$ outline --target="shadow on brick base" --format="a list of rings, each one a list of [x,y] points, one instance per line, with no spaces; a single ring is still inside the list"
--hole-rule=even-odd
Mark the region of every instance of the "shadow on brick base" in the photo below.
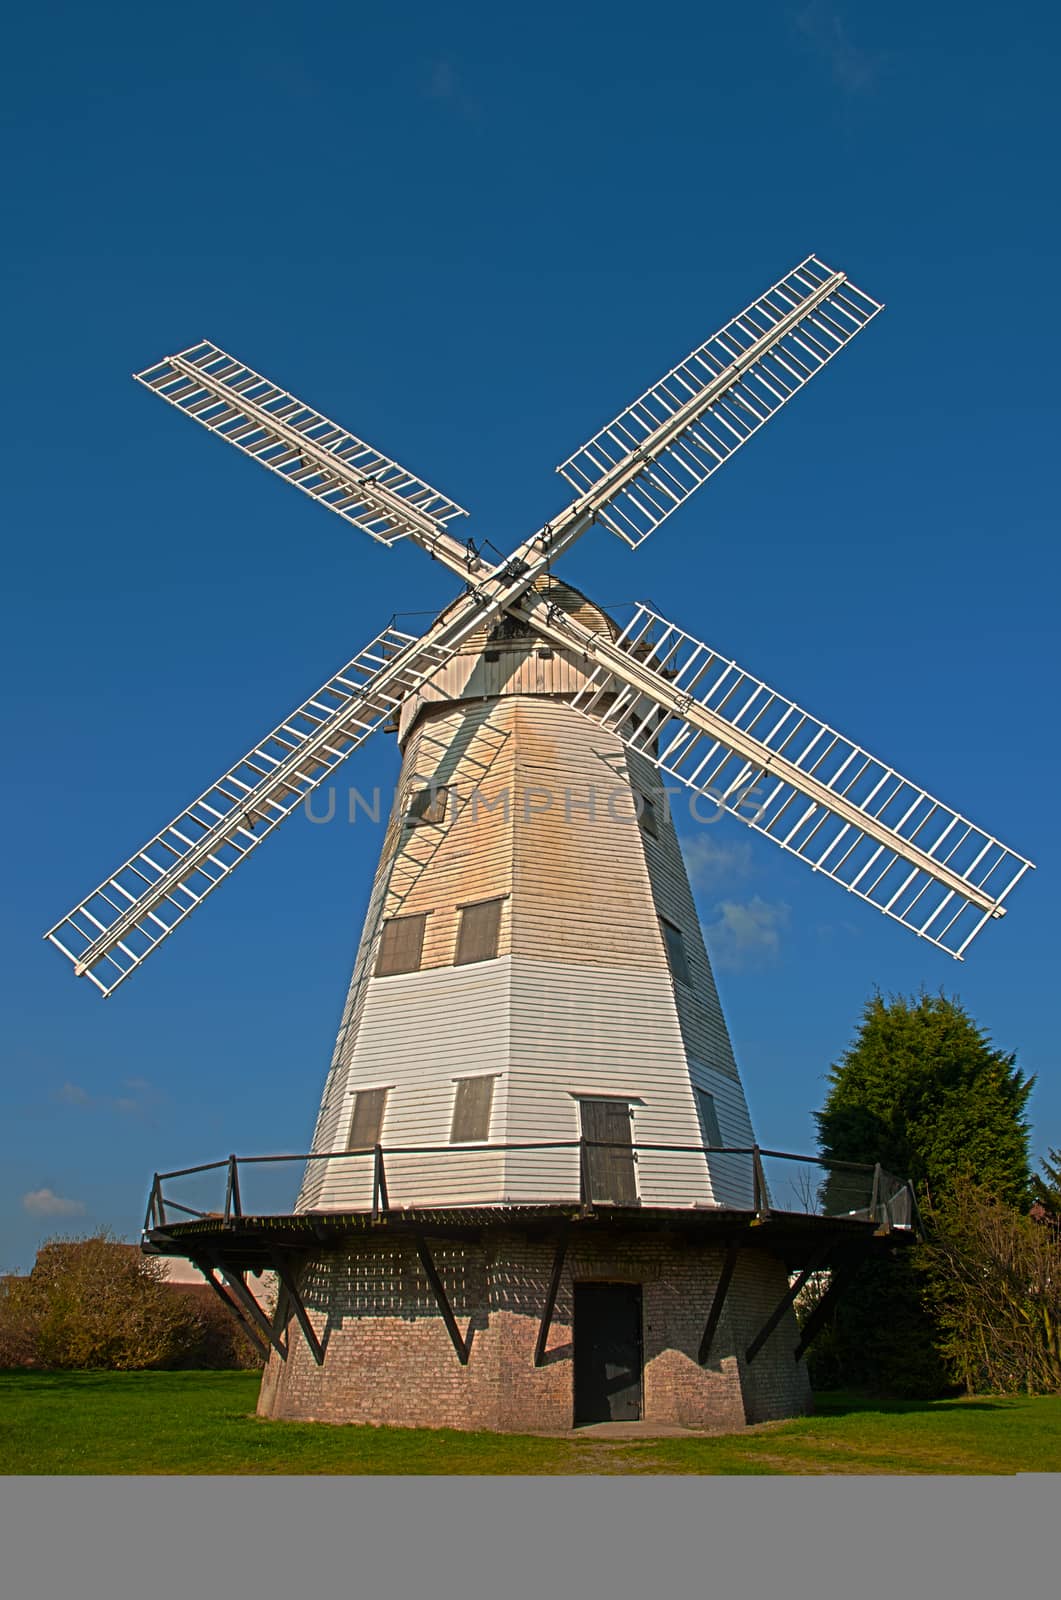
[[[507,1431],[560,1432],[572,1427],[574,1398],[573,1285],[584,1281],[640,1284],[643,1356],[640,1414],[646,1422],[722,1431],[809,1412],[811,1393],[804,1362],[793,1359],[798,1336],[794,1313],[788,1310],[749,1365],[744,1353],[788,1288],[788,1269],[782,1260],[762,1250],[741,1249],[706,1362],[702,1367],[697,1356],[726,1253],[720,1247],[665,1234],[594,1237],[581,1229],[567,1249],[541,1363],[534,1360],[555,1261],[553,1242],[490,1228],[473,1241],[432,1241],[431,1252],[468,1355],[462,1364],[412,1238],[366,1238],[307,1257],[298,1274],[298,1289],[324,1352],[318,1366],[290,1310],[282,1336],[287,1358],[269,1355],[257,1411],[265,1418]]]

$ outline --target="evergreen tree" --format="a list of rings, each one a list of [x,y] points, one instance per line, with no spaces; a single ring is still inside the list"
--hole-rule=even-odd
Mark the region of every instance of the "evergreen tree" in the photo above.
[[[929,1228],[932,1210],[968,1181],[1009,1206],[1026,1204],[1031,1181],[1025,1108],[1034,1082],[1015,1065],[1015,1056],[995,1049],[957,1001],[941,995],[884,1000],[878,992],[867,1003],[856,1040],[829,1073],[829,1092],[818,1118],[820,1147],[825,1158],[880,1164],[894,1175],[911,1179]],[[837,1383],[921,1397],[944,1393],[953,1380],[924,1270],[915,1253],[905,1251],[894,1260],[866,1263],[840,1305],[830,1337],[812,1363],[812,1375]]]
[[[830,1087],[823,1110],[817,1116],[822,1153],[828,1158],[879,1163],[889,1171],[912,1180],[922,1206],[938,1205],[966,1175],[995,1196],[1014,1205],[1026,1201],[1031,1180],[1025,1107],[1034,1082],[1015,1066],[1015,1056],[996,1049],[956,1000],[922,993],[915,1000],[896,995],[886,1002],[878,992],[867,1003],[857,1038],[829,1074]]]
[[[1047,1157],[1041,1160],[1042,1174],[1033,1175],[1032,1188],[1035,1199],[1053,1216],[1061,1219],[1061,1149],[1049,1148]]]

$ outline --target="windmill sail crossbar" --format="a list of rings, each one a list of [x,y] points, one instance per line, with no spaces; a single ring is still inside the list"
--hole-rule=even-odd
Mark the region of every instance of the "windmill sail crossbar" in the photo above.
[[[594,640],[590,651],[600,663],[573,703],[614,731],[627,746],[648,755],[662,770],[697,791],[818,871],[958,959],[988,919],[1002,915],[1004,901],[1031,863],[744,670],[642,604],[614,646]]]
[[[460,506],[387,456],[307,406],[210,342],[204,341],[134,375],[139,382],[209,430],[384,544],[412,534],[430,545],[454,518],[468,514]]]
[[[883,307],[812,255],[670,371],[556,469],[605,525],[635,549],[874,317]]]
[[[405,696],[423,685],[453,652],[390,627],[381,633],[221,778],[45,935],[74,963],[76,974],[86,976],[107,995],[351,753],[392,714]]]

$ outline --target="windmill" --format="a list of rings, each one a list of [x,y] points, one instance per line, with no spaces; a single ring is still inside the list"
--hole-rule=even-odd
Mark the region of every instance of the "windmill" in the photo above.
[[[396,729],[404,761],[296,1209],[286,1218],[245,1217],[233,1157],[225,1215],[172,1222],[156,1178],[147,1243],[194,1259],[271,1352],[259,1409],[274,1415],[515,1427],[636,1414],[689,1422],[785,1415],[807,1403],[806,1375],[791,1353],[793,1285],[831,1260],[837,1282],[878,1229],[880,1195],[845,1219],[779,1214],[770,1197],[666,797],[684,786],[956,959],[1003,904],[1030,862],[645,603],[621,626],[556,575],[556,562],[596,523],[637,548],[880,312],[881,305],[811,255],[677,365],[558,467],[576,496],[567,508],[497,562],[452,530],[463,508],[403,467],[207,341],[135,374],[140,383],[382,544],[410,538],[461,579],[462,591],[419,638],[390,625],[45,935],[107,996],[376,730]],[[273,1266],[284,1291],[271,1319],[247,1289],[246,1272]],[[549,1343],[558,1323],[571,1324],[574,1346]],[[459,1360],[440,1361],[447,1336]]]

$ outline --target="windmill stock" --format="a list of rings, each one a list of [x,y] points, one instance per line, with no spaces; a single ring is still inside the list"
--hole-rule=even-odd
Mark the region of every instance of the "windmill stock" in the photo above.
[[[558,468],[577,496],[564,511],[495,565],[449,530],[463,509],[406,469],[206,341],[136,374],[140,383],[358,528],[386,545],[408,537],[462,579],[463,595],[418,639],[389,626],[44,936],[107,996],[361,743],[431,685],[472,634],[507,613],[559,650],[578,651],[592,670],[572,703],[677,780],[710,796],[748,826],[959,960],[986,922],[1004,915],[1004,902],[1031,863],[834,730],[644,605],[619,637],[581,623],[554,602],[542,580],[574,542],[599,522],[636,548],[879,313],[882,306],[812,255],[643,394]],[[741,801],[752,786],[761,798],[753,815]]]

